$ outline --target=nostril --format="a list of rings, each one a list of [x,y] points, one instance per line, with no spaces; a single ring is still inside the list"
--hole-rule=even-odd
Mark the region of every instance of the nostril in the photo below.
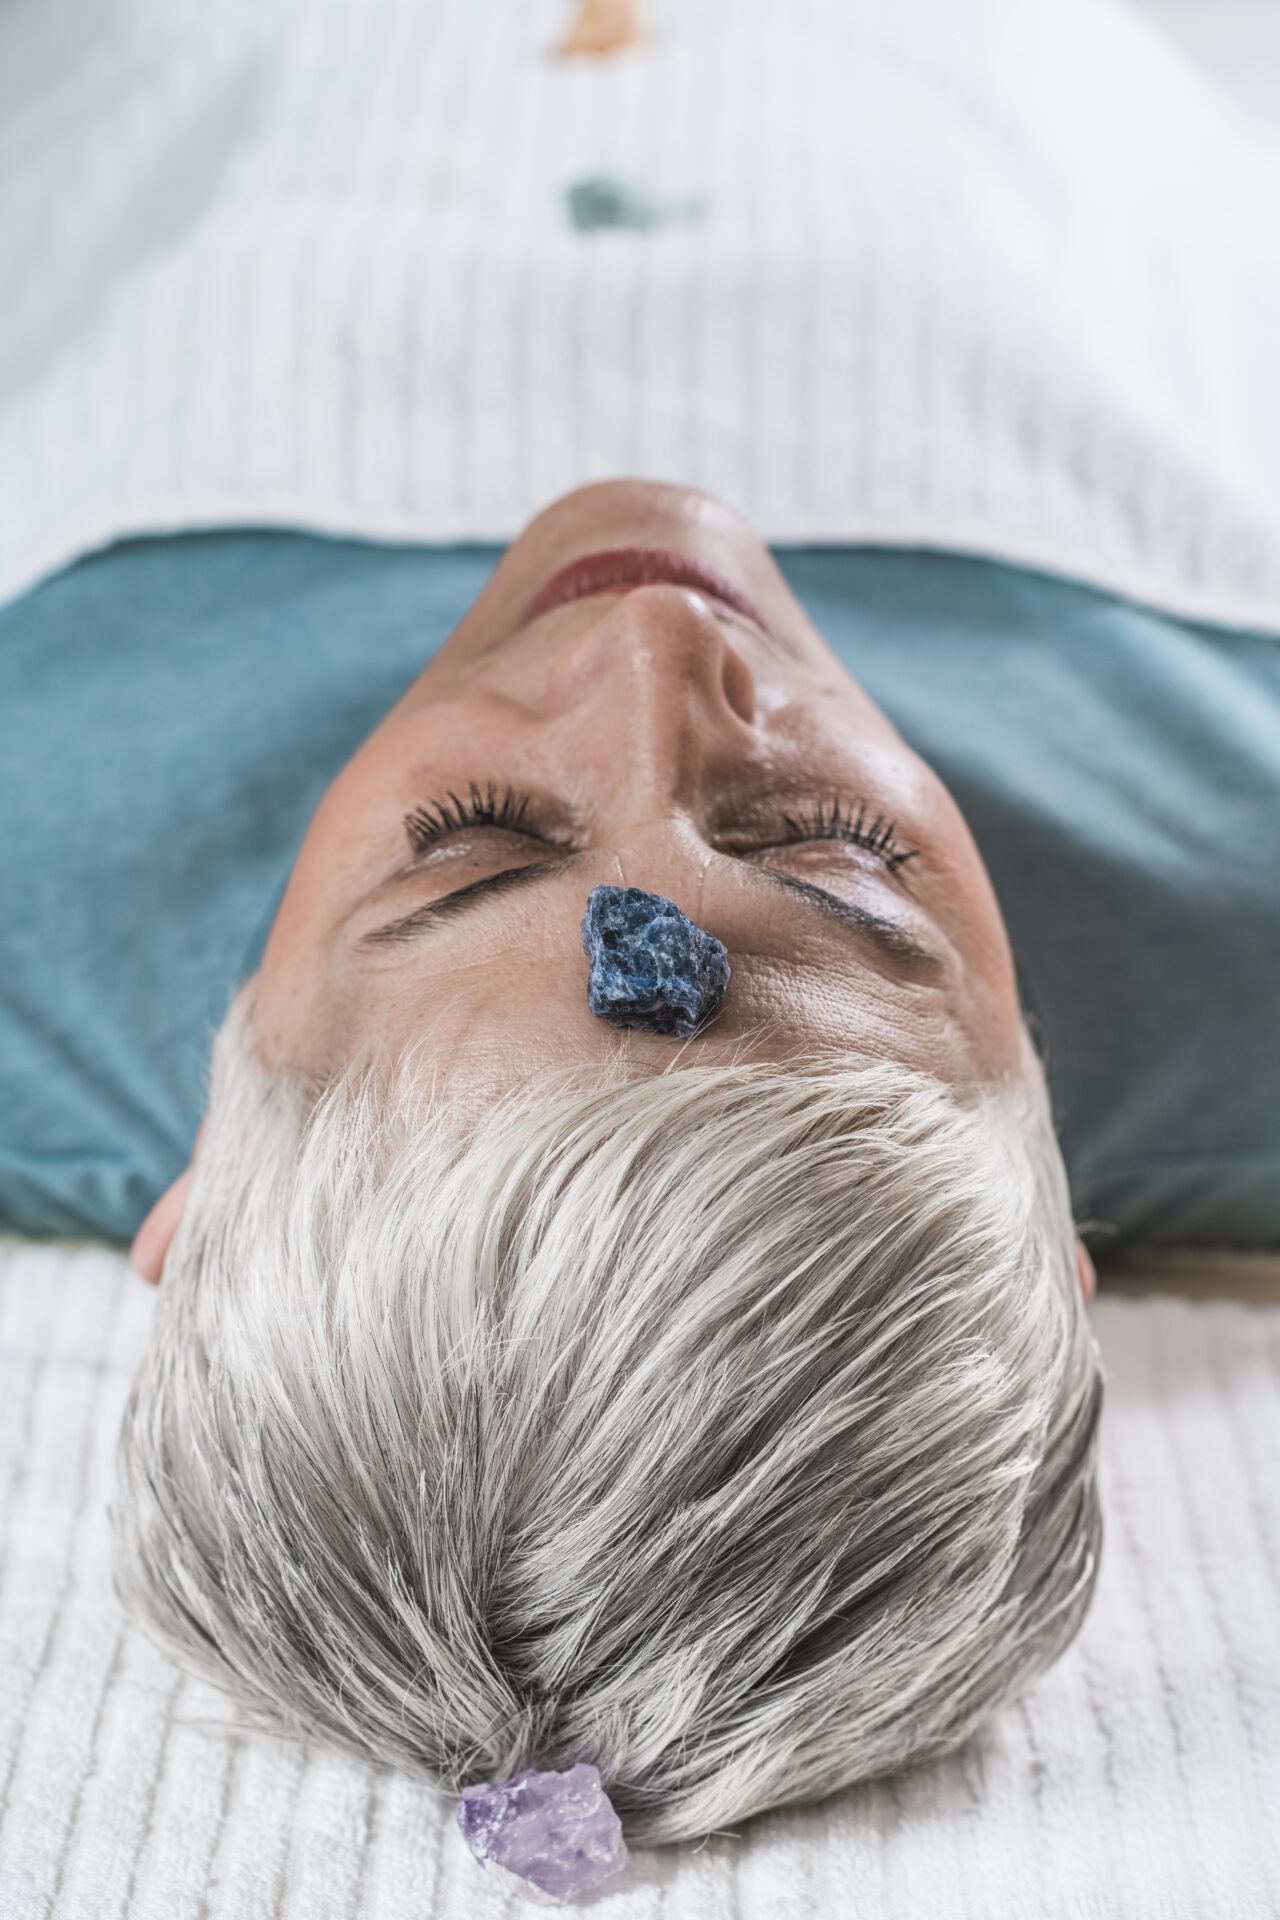
[[[756,695],[754,674],[746,661],[730,644],[725,643],[722,677],[722,686],[726,702],[739,719],[750,724],[756,717]]]
[[[673,695],[679,687],[708,707],[726,708],[739,720],[750,725],[757,713],[756,681],[752,668],[726,630],[727,616],[711,597],[696,588],[663,585],[636,588],[615,607],[612,618],[618,623],[625,652],[622,659],[632,680],[648,680]]]

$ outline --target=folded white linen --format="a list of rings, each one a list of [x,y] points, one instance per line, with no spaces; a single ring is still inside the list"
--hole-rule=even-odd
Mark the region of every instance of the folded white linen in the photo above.
[[[590,1907],[600,1920],[825,1920],[852,1914],[914,1920],[1262,1920],[1280,1911],[1280,1673],[1276,1629],[1280,1584],[1280,1304],[1105,1296],[1092,1308],[1108,1372],[1102,1452],[1105,1529],[1100,1584],[1082,1634],[1055,1668],[951,1760],[805,1808],[779,1811],[699,1846],[645,1851]],[[546,1907],[472,1860],[454,1826],[452,1804],[403,1775],[244,1730],[227,1699],[184,1677],[122,1620],[110,1587],[108,1519],[115,1433],[155,1300],[114,1253],[16,1245],[0,1252],[0,1908],[7,1920],[513,1920]]]
[[[1191,616],[1280,629],[1280,149],[1139,19],[1106,0],[788,0],[665,0],[647,50],[612,62],[558,63],[546,57],[563,13],[556,0],[423,5],[420,0],[230,0],[215,10],[176,0],[15,0],[0,18],[0,282],[0,596],[117,535],[251,522],[428,542],[506,538],[545,501],[581,480],[625,471],[701,484],[731,500],[773,541],[905,543],[977,552],[1074,576]],[[575,233],[564,214],[567,185],[601,172],[702,213],[646,232]]]

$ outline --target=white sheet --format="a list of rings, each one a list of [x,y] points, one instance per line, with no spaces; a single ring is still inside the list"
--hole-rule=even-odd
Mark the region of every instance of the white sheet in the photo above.
[[[1053,1671],[961,1756],[898,1781],[760,1819],[732,1838],[636,1855],[627,1874],[586,1909],[606,1920],[1273,1920],[1280,1907],[1280,1499],[1280,1305],[1100,1297],[1094,1309],[1109,1376],[1102,1451],[1106,1529],[1099,1589],[1081,1637]],[[108,1584],[108,1517],[114,1434],[155,1297],[110,1252],[11,1247],[0,1252],[0,1910],[6,1920],[495,1920],[547,1909],[466,1853],[447,1804],[418,1784],[325,1751],[235,1732],[233,1709],[210,1688],[186,1680],[122,1622]]]
[[[561,0],[222,0],[9,0],[0,34],[0,596],[115,535],[150,530],[265,522],[404,540],[504,539],[552,496],[583,479],[625,471],[700,483],[730,499],[772,540],[906,542],[989,554],[1083,578],[1188,615],[1280,628],[1280,158],[1260,123],[1233,109],[1155,31],[1108,0],[654,0],[655,38],[647,54],[605,66],[548,62]],[[566,184],[605,170],[668,201],[703,201],[705,219],[644,234],[573,235],[562,212]]]

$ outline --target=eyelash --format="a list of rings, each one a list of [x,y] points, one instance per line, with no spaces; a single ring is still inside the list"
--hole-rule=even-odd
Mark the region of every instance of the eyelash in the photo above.
[[[475,826],[485,826],[541,838],[529,817],[531,803],[527,794],[519,794],[509,786],[500,791],[490,782],[483,790],[472,782],[466,801],[450,790],[443,799],[430,802],[405,816],[405,828],[414,851],[421,852],[452,834]]]
[[[890,872],[894,872],[918,855],[918,851],[901,848],[895,838],[896,820],[887,820],[881,811],[868,822],[865,802],[859,802],[855,811],[852,805],[833,798],[828,806],[819,805],[813,813],[782,814],[788,842],[822,839],[840,840],[862,846],[879,855]]]
[[[420,854],[450,835],[474,827],[489,827],[550,841],[551,836],[538,832],[529,795],[508,787],[499,790],[492,782],[481,788],[472,782],[465,800],[451,789],[444,798],[426,803],[405,816],[404,825],[413,850]],[[878,856],[890,872],[896,872],[919,853],[900,847],[895,838],[896,820],[887,820],[881,811],[868,821],[865,802],[854,806],[834,796],[829,803],[819,803],[812,812],[783,813],[784,845],[826,839],[860,845]]]

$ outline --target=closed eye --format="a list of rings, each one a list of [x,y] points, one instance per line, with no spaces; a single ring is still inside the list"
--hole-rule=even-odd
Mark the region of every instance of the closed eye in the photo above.
[[[515,834],[552,844],[559,844],[536,824],[530,796],[509,786],[500,790],[491,782],[483,788],[471,782],[465,800],[451,789],[444,797],[421,805],[405,816],[404,825],[412,849],[422,854],[444,840],[471,829],[484,828]]]
[[[403,819],[413,852],[421,854],[472,829],[487,829],[512,834],[567,851],[566,841],[543,821],[529,794],[508,785],[502,788],[490,781],[484,787],[472,782],[465,798],[451,789],[443,797],[423,803]],[[774,837],[761,845],[729,847],[727,852],[768,851],[775,845],[796,846],[817,841],[836,841],[861,847],[874,854],[895,877],[907,863],[920,857],[917,849],[904,848],[896,838],[896,822],[881,811],[873,813],[865,800],[847,801],[836,795],[811,807],[782,812],[779,826],[767,829]]]
[[[476,909],[494,898],[577,872],[586,875],[593,856],[584,852],[537,860],[489,874],[420,905],[407,914],[360,936],[359,947],[375,948],[409,942]],[[740,872],[768,886],[783,889],[828,920],[849,929],[862,943],[871,942],[882,960],[936,977],[946,968],[942,955],[918,942],[907,927],[798,876],[751,861],[735,862]]]

